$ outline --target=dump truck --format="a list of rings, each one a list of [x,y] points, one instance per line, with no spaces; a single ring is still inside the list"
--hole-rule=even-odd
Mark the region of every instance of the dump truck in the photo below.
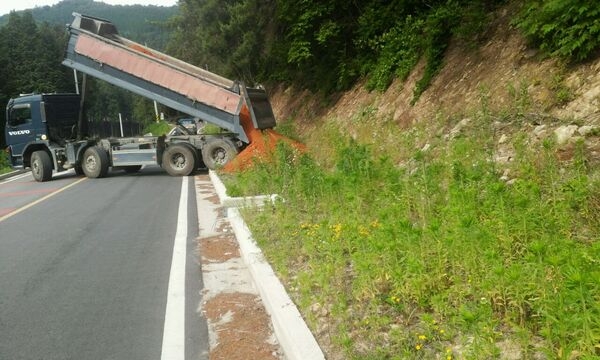
[[[230,80],[120,36],[115,25],[110,21],[73,12],[74,20],[68,27],[69,37],[63,64],[86,76],[91,76],[150,99],[195,118],[222,128],[225,132],[215,135],[197,134],[183,127],[176,135],[158,136],[91,138],[85,135],[85,84],[81,94],[26,94],[12,99],[7,103],[5,133],[10,162],[13,168],[30,168],[35,181],[49,181],[53,173],[71,169],[90,178],[103,178],[110,168],[136,173],[144,165],[157,164],[174,176],[187,176],[203,166],[212,169],[223,167],[251,144],[261,139],[263,131],[270,132],[276,124],[272,108],[264,89],[248,87],[242,82]]]

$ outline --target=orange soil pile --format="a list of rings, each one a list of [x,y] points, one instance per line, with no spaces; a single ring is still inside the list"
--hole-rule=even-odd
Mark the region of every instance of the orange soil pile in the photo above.
[[[240,121],[249,141],[249,145],[232,160],[224,166],[223,170],[227,172],[240,171],[251,167],[255,161],[270,161],[276,146],[282,140],[303,153],[306,149],[305,145],[286,137],[271,129],[261,130],[255,128],[253,124],[247,108],[244,106],[240,114]]]

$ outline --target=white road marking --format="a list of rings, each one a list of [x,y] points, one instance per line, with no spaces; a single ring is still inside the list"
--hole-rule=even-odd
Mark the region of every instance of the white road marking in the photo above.
[[[178,212],[177,226],[174,244],[170,275],[169,279],[162,347],[161,360],[183,360],[185,357],[185,273],[186,263],[187,229],[188,228],[187,219],[188,177],[183,176],[182,187]]]

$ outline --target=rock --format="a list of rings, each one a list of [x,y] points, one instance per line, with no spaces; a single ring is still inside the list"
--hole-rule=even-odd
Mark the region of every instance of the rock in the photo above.
[[[545,125],[539,125],[534,128],[533,133],[538,139],[540,139],[545,135],[547,126]]]
[[[471,121],[471,119],[469,118],[464,118],[451,130],[449,135],[450,139],[454,139],[455,138],[461,133],[462,129],[468,125]]]
[[[319,313],[321,311],[322,307],[320,303],[315,303],[310,306],[310,312],[315,313]]]
[[[600,86],[598,86],[590,89],[583,94],[582,97],[589,102],[594,103],[600,96]]]
[[[505,134],[502,134],[502,135],[498,141],[499,144],[503,144],[507,142],[508,138]]]
[[[555,134],[558,145],[563,145],[567,143],[573,136],[578,129],[578,125],[570,125],[566,126],[562,126],[556,129],[555,128],[554,134]]]
[[[494,159],[495,162],[501,164],[505,164],[511,162],[513,159],[514,158],[510,155],[496,155]]]
[[[600,130],[598,127],[594,126],[585,125],[578,128],[578,132],[581,136],[585,136],[584,137],[589,135],[593,132]]]

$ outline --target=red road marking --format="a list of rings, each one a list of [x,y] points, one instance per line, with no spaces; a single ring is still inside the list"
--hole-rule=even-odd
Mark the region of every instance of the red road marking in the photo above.
[[[4,193],[0,193],[0,198],[3,197],[13,197],[26,195],[37,194],[43,194],[53,192],[59,189],[57,188],[50,188],[46,189],[41,189],[24,191],[14,192]]]
[[[2,216],[10,213],[16,210],[18,208],[0,208],[0,216]]]

